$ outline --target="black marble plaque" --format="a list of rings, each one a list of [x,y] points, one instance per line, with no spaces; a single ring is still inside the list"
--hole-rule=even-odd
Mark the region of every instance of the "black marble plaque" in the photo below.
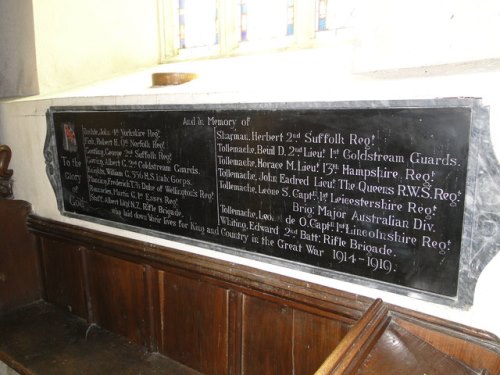
[[[381,108],[306,108],[268,105],[245,108],[232,107],[126,108],[56,108],[49,111],[49,123],[55,135],[56,172],[60,207],[63,214],[89,219],[176,236],[178,240],[188,239],[202,246],[211,244],[286,261],[449,297],[456,297],[461,251],[472,108],[465,106],[449,106]]]

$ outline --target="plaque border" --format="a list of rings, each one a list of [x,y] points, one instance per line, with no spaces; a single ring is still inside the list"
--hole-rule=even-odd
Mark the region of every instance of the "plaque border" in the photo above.
[[[311,274],[325,277],[452,307],[466,309],[472,306],[476,284],[480,274],[493,257],[499,252],[500,232],[500,197],[492,200],[490,195],[496,195],[500,184],[500,171],[491,143],[489,128],[489,107],[483,105],[480,98],[457,98],[446,98],[397,100],[377,100],[322,102],[282,102],[260,103],[239,103],[140,105],[50,106],[46,112],[47,130],[44,148],[47,175],[55,194],[59,211],[63,216],[138,233],[241,257]],[[60,171],[57,154],[53,114],[61,112],[138,111],[152,111],[257,110],[389,109],[456,108],[459,107],[471,109],[468,162],[466,176],[466,186],[457,290],[457,296],[451,297],[360,276],[249,251],[186,237],[65,211],[64,207]]]

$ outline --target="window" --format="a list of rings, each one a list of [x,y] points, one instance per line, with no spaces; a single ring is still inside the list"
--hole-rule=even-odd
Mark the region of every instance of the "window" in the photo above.
[[[328,1],[326,0],[319,0],[318,2],[317,0],[316,14],[317,26],[316,31],[323,31],[328,30],[328,25],[327,23],[328,19],[327,14],[328,6]]]
[[[178,32],[176,39],[178,49],[185,49],[192,48],[207,47],[218,44],[217,9],[215,0],[179,0],[177,3],[178,25],[176,28]]]
[[[240,0],[240,21],[241,41],[247,41],[264,40],[280,38],[287,36],[293,35],[294,29],[294,0],[277,0],[273,1],[265,0]]]
[[[336,13],[345,14],[345,10],[334,1],[329,0],[162,0],[160,6],[160,19],[162,26],[163,61],[199,57],[226,56],[257,52],[294,48],[313,47],[319,42],[332,41],[336,36],[331,32],[346,26],[338,24],[339,18]]]

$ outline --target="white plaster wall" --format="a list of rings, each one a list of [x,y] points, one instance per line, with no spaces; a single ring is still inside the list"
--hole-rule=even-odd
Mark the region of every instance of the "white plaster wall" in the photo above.
[[[172,70],[195,71],[200,73],[200,78],[185,85],[161,89],[149,89],[149,73],[143,73],[76,92],[63,94],[57,97],[13,101],[0,106],[0,123],[9,124],[1,129],[0,135],[13,149],[12,167],[15,172],[15,193],[17,198],[30,201],[36,213],[42,216],[73,223],[83,226],[239,263],[372,297],[381,297],[386,301],[490,331],[500,336],[500,307],[497,296],[497,286],[500,281],[500,256],[496,257],[481,276],[477,286],[474,306],[468,311],[458,310],[331,279],[207,250],[63,217],[58,212],[54,194],[45,175],[45,166],[42,152],[46,127],[45,112],[50,105],[109,105],[244,102],[287,101],[328,101],[405,99],[459,96],[481,96],[485,103],[491,106],[491,128],[494,134],[494,147],[500,149],[500,95],[493,89],[500,84],[500,72],[472,73],[465,72],[451,76],[419,77],[407,79],[382,79],[375,77],[346,75],[340,63],[337,73],[325,74],[324,69],[331,65],[330,54],[323,51],[317,53],[302,52],[270,57],[252,57],[219,61],[187,63],[162,67]],[[304,69],[305,73],[301,75],[300,67],[312,66],[316,69]],[[132,95],[121,96],[125,86]],[[292,64],[284,65],[293,59]],[[248,73],[241,74],[242,69]]]
[[[7,97],[22,96],[38,94],[38,83],[37,79],[32,6],[31,1],[7,0],[1,0],[0,6],[0,97]]]
[[[500,2],[496,0],[422,0],[416,1],[382,0],[377,1],[365,0],[355,0],[357,6],[353,14],[356,18],[356,28],[359,44],[356,50],[354,67],[358,71],[370,71],[466,62],[488,59],[496,59],[500,57],[500,44],[498,40],[500,33]]]
[[[33,6],[37,64],[40,90],[43,94],[93,82],[119,74],[128,73],[135,69],[147,67],[157,64],[159,60],[157,16],[157,0],[87,0],[83,1],[71,0],[33,0]]]
[[[159,89],[150,88],[150,71],[112,80],[98,85],[55,95],[0,103],[0,140],[10,145],[13,151],[12,167],[14,171],[16,198],[31,202],[36,213],[42,216],[128,237],[251,266],[336,288],[372,297],[382,297],[385,301],[489,331],[500,336],[500,305],[497,288],[500,283],[500,254],[491,262],[482,274],[477,285],[474,305],[467,312],[369,288],[195,247],[64,217],[59,214],[54,194],[46,176],[43,149],[46,127],[45,112],[50,105],[114,105],[264,102],[378,100],[401,99],[430,99],[438,97],[480,97],[486,105],[490,105],[492,139],[496,154],[500,155],[500,77],[500,69],[491,59],[479,61],[484,56],[478,52],[480,58],[457,65],[454,60],[448,65],[423,69],[397,69],[375,73],[352,74],[361,48],[367,57],[371,48],[366,39],[359,39],[357,43],[337,43],[326,49],[288,53],[271,56],[260,56],[167,65],[158,67],[154,71],[192,71],[200,74],[200,78],[184,85]],[[422,19],[409,17],[403,22],[387,16],[387,9],[372,8],[372,19],[382,19],[386,28],[398,29],[410,36],[422,26]],[[393,49],[389,44],[386,51],[396,56],[401,63],[407,59],[412,67],[420,65],[419,56],[409,57],[406,50]],[[365,24],[361,25],[353,18],[348,24],[356,31],[361,30],[357,37],[366,36]],[[438,17],[426,26],[437,32],[442,19]],[[498,37],[494,35],[490,40],[492,51],[498,47]],[[464,24],[482,22],[482,18],[474,16]],[[376,70],[377,60],[374,56],[372,67],[364,72]],[[438,43],[433,50],[444,40],[452,37],[437,36]],[[494,10],[496,5],[491,4],[482,11]],[[433,59],[435,55],[429,54],[427,62]],[[384,46],[384,40],[375,40],[379,44]],[[378,28],[373,20],[373,33]],[[461,42],[453,37],[453,42]],[[459,29],[463,36],[465,30]],[[470,4],[462,1],[463,6]],[[355,4],[365,3],[360,0]]]

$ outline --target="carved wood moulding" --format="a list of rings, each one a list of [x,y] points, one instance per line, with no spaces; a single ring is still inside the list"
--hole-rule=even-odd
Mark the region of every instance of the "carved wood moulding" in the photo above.
[[[12,184],[12,180],[13,170],[8,168],[11,159],[12,153],[10,148],[6,145],[0,145],[0,199],[6,199],[13,198]]]

